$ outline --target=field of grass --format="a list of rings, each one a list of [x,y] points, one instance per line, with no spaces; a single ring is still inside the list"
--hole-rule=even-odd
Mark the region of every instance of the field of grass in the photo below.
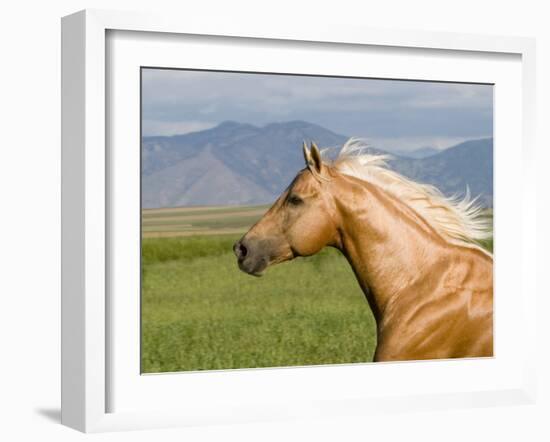
[[[365,299],[346,261],[335,250],[327,250],[315,257],[300,259],[272,268],[261,278],[255,278],[239,271],[230,247],[239,235],[212,235],[199,237],[149,238],[143,239],[142,296],[142,373],[174,371],[326,364],[371,361],[375,345],[374,322]]]
[[[236,208],[201,208],[146,210],[143,215],[142,266],[142,372],[149,373],[177,371],[347,363],[371,361],[376,342],[374,321],[366,301],[346,260],[335,250],[327,248],[316,256],[298,259],[269,269],[263,278],[255,278],[239,271],[231,246],[264,211],[266,207],[240,207]],[[492,250],[492,240],[484,245]]]

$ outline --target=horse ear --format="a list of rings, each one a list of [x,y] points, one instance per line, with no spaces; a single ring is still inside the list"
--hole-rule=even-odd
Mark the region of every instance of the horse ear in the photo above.
[[[311,149],[310,154],[311,158],[310,167],[313,167],[318,174],[321,174],[323,170],[323,164],[320,151],[316,144],[312,142],[311,145]]]
[[[305,162],[307,167],[310,167],[310,165],[312,162],[311,154],[309,150],[305,141],[303,143],[303,153]]]

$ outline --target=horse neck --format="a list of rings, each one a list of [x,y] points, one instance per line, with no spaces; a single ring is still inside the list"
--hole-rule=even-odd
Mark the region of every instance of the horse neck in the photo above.
[[[427,275],[432,263],[444,248],[443,241],[431,226],[415,212],[406,205],[375,185],[357,180],[346,180],[351,187],[337,194],[345,196],[335,199],[335,204],[340,216],[340,242],[339,247],[350,263],[375,315],[377,322],[381,321],[385,310],[393,296]]]

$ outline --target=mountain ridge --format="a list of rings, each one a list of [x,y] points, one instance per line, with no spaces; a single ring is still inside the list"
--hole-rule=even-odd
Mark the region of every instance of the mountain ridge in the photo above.
[[[228,120],[212,128],[181,135],[142,137],[142,204],[143,208],[203,205],[226,205],[263,204],[272,202],[288,185],[298,171],[304,167],[301,146],[303,141],[313,141],[322,147],[342,145],[349,137],[331,131],[318,125],[299,120],[269,123],[261,127]],[[389,167],[412,179],[434,185],[447,195],[463,194],[468,187],[473,195],[481,194],[481,203],[492,208],[492,138],[467,141],[434,154],[419,158],[403,156],[377,149],[370,149],[377,153],[389,153],[393,158],[389,162]]]

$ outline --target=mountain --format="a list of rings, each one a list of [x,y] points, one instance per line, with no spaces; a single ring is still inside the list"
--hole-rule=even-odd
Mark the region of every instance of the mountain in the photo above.
[[[320,146],[338,146],[344,143],[348,137],[334,133],[320,126],[302,121],[269,124],[262,127],[228,121],[210,129],[183,135],[146,137],[142,138],[142,204],[144,208],[201,205],[240,205],[270,203],[289,185],[298,170],[304,167],[301,146],[303,141],[314,141]],[[397,171],[418,181],[433,184],[447,194],[463,193],[468,185],[473,195],[481,194],[483,205],[492,206],[492,138],[465,142],[427,157],[413,158],[393,154],[389,166]],[[370,149],[376,153],[386,153],[377,149]]]
[[[204,131],[168,137],[144,137],[142,141],[142,204],[144,208],[195,205],[261,204],[274,200],[304,166],[301,146],[304,140],[313,141],[323,146],[337,146],[345,142],[347,137],[336,134],[317,125],[301,121],[293,121],[285,123],[274,123],[260,127],[228,121]]]
[[[437,154],[426,158],[416,159],[397,158],[389,164],[393,169],[406,176],[419,182],[434,185],[446,195],[464,195],[468,187],[472,196],[479,196],[479,202],[486,207],[492,207],[493,193],[493,138],[467,141],[446,149]]]

